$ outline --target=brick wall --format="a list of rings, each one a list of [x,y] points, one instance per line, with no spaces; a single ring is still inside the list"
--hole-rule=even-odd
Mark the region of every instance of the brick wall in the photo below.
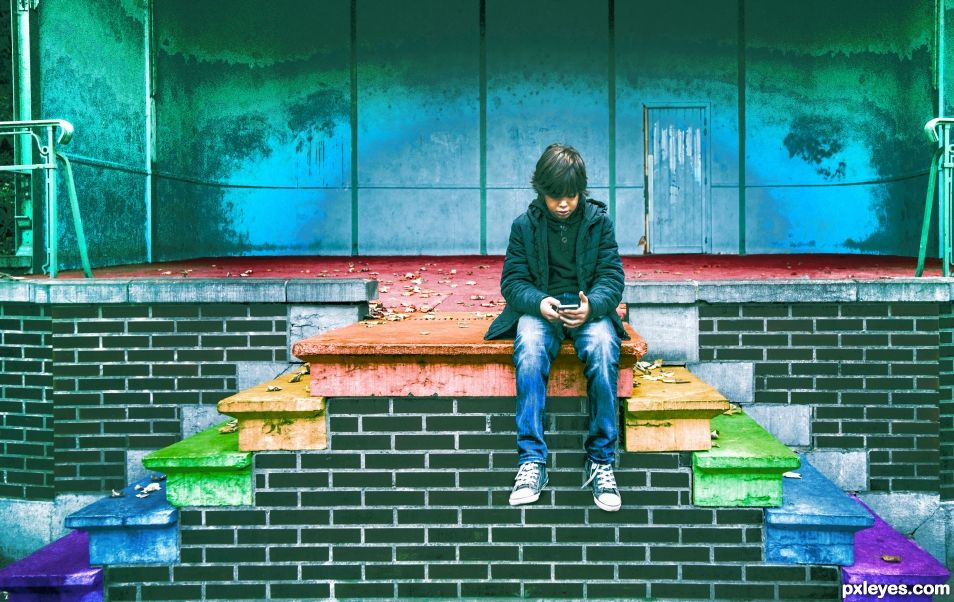
[[[775,303],[769,304],[700,304],[700,360],[741,360],[755,362],[755,401],[759,403],[802,404],[812,405],[812,445],[815,450],[834,449],[866,450],[869,462],[869,488],[874,491],[905,491],[938,492],[939,440],[938,418],[939,354],[939,305],[935,303],[868,303],[792,304]]]
[[[207,304],[85,305],[55,305],[52,312],[53,378],[56,402],[54,429],[56,493],[106,492],[126,483],[126,450],[161,448],[182,439],[182,406],[200,404],[214,406],[220,399],[236,391],[236,363],[250,361],[287,361],[286,306],[282,304]]]
[[[397,597],[498,597],[638,599],[643,597],[725,599],[836,597],[838,572],[834,568],[762,565],[762,511],[758,509],[715,509],[690,506],[690,453],[622,454],[617,472],[625,507],[613,515],[596,509],[589,489],[581,489],[585,416],[585,399],[551,399],[548,428],[551,451],[550,486],[536,505],[513,509],[507,502],[516,464],[513,399],[374,398],[368,399],[329,399],[330,450],[320,452],[255,454],[255,507],[185,509],[181,514],[182,565],[171,567],[113,567],[108,570],[109,599],[299,599]]]
[[[954,500],[954,304],[943,304],[941,308],[939,332],[940,341],[939,352],[939,398],[940,462],[940,491],[942,500]]]
[[[54,494],[53,471],[53,412],[51,361],[51,320],[47,306],[32,304],[0,303],[0,497],[35,500],[51,500]]]

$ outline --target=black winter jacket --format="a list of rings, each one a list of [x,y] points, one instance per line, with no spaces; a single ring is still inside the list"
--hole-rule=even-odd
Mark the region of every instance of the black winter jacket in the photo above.
[[[501,291],[507,303],[503,312],[493,321],[485,335],[485,340],[515,337],[516,323],[522,314],[540,315],[540,302],[547,297],[549,270],[545,208],[533,202],[526,212],[517,217],[513,222],[501,278]],[[612,220],[608,217],[606,204],[588,198],[583,205],[584,213],[576,244],[577,277],[589,301],[592,321],[606,315],[610,317],[619,336],[624,339],[629,338],[616,311],[621,300],[624,286],[624,275]]]

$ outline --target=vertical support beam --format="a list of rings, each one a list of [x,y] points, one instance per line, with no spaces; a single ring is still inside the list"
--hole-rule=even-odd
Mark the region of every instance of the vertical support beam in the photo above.
[[[155,63],[153,50],[154,34],[154,5],[152,0],[145,0],[144,31],[145,123],[145,155],[144,168],[145,172],[144,193],[145,217],[144,231],[146,263],[153,263],[154,229],[154,216],[155,182],[153,171],[156,155],[155,133],[156,129],[155,100]]]
[[[479,7],[479,152],[480,220],[480,255],[487,255],[487,60],[486,37],[486,0],[480,0]]]
[[[16,114],[15,119],[21,121],[32,120],[32,76],[31,29],[30,25],[31,11],[36,5],[34,0],[16,0],[17,28],[17,48],[18,58],[17,65]],[[32,138],[28,135],[20,136],[17,160],[22,165],[28,165],[33,164],[32,151]]]
[[[608,194],[609,214],[613,220],[617,221],[616,208],[616,73],[615,56],[616,52],[615,43],[615,0],[608,0],[608,113],[609,117],[608,124]]]
[[[745,0],[738,0],[738,39],[737,43],[738,69],[738,124],[739,168],[738,172],[739,186],[739,203],[738,207],[739,229],[739,255],[746,255],[746,101],[746,40],[745,29],[746,25],[745,14]]]
[[[350,82],[351,104],[350,110],[351,146],[351,255],[359,255],[359,245],[358,178],[358,87],[357,42],[357,0],[351,0],[350,7]]]
[[[56,141],[53,127],[48,127],[46,131],[47,137],[46,143],[47,147],[49,167],[43,171],[45,180],[47,205],[47,240],[49,273],[50,279],[55,279],[58,271],[58,254],[57,250],[58,236],[57,176],[56,159],[54,154]]]

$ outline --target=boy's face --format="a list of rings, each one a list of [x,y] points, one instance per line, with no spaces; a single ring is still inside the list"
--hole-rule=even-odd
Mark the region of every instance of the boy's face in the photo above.
[[[571,197],[567,197],[556,199],[545,195],[545,202],[550,213],[558,220],[567,220],[577,207],[579,199],[579,193]]]

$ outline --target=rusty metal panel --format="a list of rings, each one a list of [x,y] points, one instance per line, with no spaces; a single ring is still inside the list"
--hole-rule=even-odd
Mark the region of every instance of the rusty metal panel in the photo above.
[[[77,194],[89,247],[90,258],[94,265],[108,265],[143,261],[146,255],[144,228],[146,210],[145,197],[145,35],[146,8],[144,0],[74,2],[69,0],[47,0],[39,4],[36,32],[39,49],[38,71],[34,75],[40,88],[38,117],[66,119],[74,125],[76,134],[69,145],[61,149],[74,158]],[[60,230],[59,235],[60,267],[77,267],[80,261],[65,187],[61,187],[59,198]]]
[[[652,253],[700,253],[708,251],[709,237],[709,155],[706,106],[672,106],[668,107],[649,107],[646,111],[646,122],[648,141],[646,160],[649,170],[648,212],[649,216],[649,245]]]
[[[227,3],[166,0],[155,3],[157,98],[157,156],[156,257],[162,259],[218,254],[278,254],[301,253],[345,254],[350,252],[351,111],[350,103],[350,3],[346,0],[322,0],[304,3],[293,0],[277,0],[266,5],[253,0],[238,0]]]

